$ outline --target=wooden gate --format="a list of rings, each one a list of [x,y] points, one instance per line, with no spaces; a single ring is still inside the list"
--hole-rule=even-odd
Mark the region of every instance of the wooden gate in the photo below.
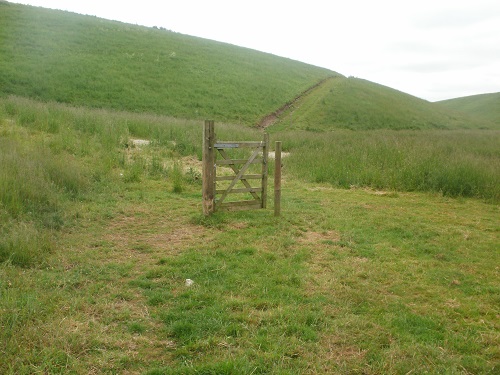
[[[264,134],[264,141],[233,141],[229,142],[215,141],[214,121],[205,121],[203,137],[203,209],[205,216],[220,210],[233,210],[266,208],[267,200],[268,161],[269,141],[268,134]],[[231,155],[232,151],[241,149],[249,150],[251,155],[242,159],[241,152],[238,159]],[[229,197],[236,194],[247,195],[247,200],[235,200]],[[258,173],[254,170],[258,167]]]

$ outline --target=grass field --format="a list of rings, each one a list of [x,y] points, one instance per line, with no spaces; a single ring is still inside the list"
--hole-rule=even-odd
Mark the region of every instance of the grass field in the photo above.
[[[450,102],[430,103],[399,91],[358,78],[347,78],[336,72],[265,53],[177,33],[163,29],[143,27],[65,12],[21,5],[0,1],[0,96],[13,95],[49,102],[54,101],[73,105],[202,120],[208,118],[221,122],[254,125],[319,82],[331,78],[309,93],[281,115],[273,131],[299,129],[317,131],[327,131],[337,128],[358,130],[375,129],[499,129],[498,94],[459,99]]]
[[[500,132],[496,118],[496,94],[449,103],[430,103],[377,84],[275,56],[153,28],[140,27],[62,12],[0,2],[0,374],[461,374],[500,374]],[[268,209],[202,216],[201,171],[202,119],[215,119],[218,140],[262,140],[262,130],[250,127],[326,77],[333,77],[294,103],[269,129],[272,144],[281,139],[286,156],[283,160],[282,217],[274,218],[272,199]],[[458,104],[467,114],[447,108]]]
[[[492,148],[498,133],[477,130],[450,132],[368,132],[277,134],[290,154],[285,160],[281,218],[272,218],[272,200],[268,210],[202,216],[200,175],[201,123],[153,115],[75,108],[12,97],[0,100],[0,263],[0,372],[7,374],[57,373],[236,374],[405,374],[409,373],[494,374],[500,370],[499,206],[493,197],[468,198],[464,191],[451,198],[440,192],[406,192],[402,189],[375,185],[371,189],[327,180],[325,168],[362,157],[358,149],[365,148],[368,156],[384,142],[389,150],[400,141],[408,152],[402,159],[389,152],[377,154],[377,162],[389,166],[431,152],[440,164],[456,152],[482,165],[485,177],[491,171],[490,184],[498,177],[498,151]],[[261,133],[254,129],[216,123],[219,139],[261,139]],[[316,166],[311,159],[309,175],[301,161],[306,149],[315,148],[326,158]],[[342,148],[343,159],[326,152],[332,147]],[[150,139],[150,145],[136,146],[133,139]],[[185,279],[193,279],[194,285],[186,287]]]
[[[321,185],[285,183],[282,219],[273,219],[269,210],[216,216],[208,220],[200,217],[200,190],[190,187],[181,195],[170,193],[168,181],[150,181],[142,184],[132,183],[110,202],[109,198],[86,206],[78,225],[66,228],[58,234],[58,244],[43,267],[24,269],[5,264],[0,268],[2,284],[2,373],[114,373],[118,372],[160,374],[203,373],[235,374],[266,373],[395,373],[496,373],[500,362],[498,326],[498,253],[493,249],[498,240],[498,208],[475,201],[459,201],[419,194],[389,194],[359,190],[339,190]],[[196,283],[188,289],[184,282],[188,277]]]

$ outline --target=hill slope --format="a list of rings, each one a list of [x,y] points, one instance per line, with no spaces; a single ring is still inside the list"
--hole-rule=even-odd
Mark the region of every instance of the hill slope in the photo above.
[[[333,128],[345,128],[354,130],[387,128],[392,129],[438,129],[494,127],[489,121],[471,116],[437,105],[390,88],[363,79],[353,78],[335,77],[326,81],[312,92],[306,95],[287,111],[282,114],[273,129],[289,129],[326,130]]]
[[[47,101],[55,101],[85,106],[158,113],[178,117],[200,119],[206,118],[254,125],[260,118],[326,77],[339,74],[328,70],[253,50],[184,35],[161,29],[141,27],[65,12],[8,3],[0,1],[0,94],[12,94]]]
[[[488,120],[500,126],[500,92],[496,93],[484,94],[453,99],[437,102],[439,104],[448,108],[466,113],[470,115]]]
[[[328,130],[332,128],[371,129],[493,128],[498,127],[500,115],[485,116],[483,108],[466,113],[453,110],[453,106],[431,103],[365,80],[344,77],[336,72],[249,49],[176,33],[163,29],[142,27],[65,12],[8,3],[0,0],[0,95],[15,95],[45,101],[55,101],[80,106],[153,113],[198,120],[209,118],[222,122],[266,126],[277,118],[279,123],[273,129],[294,128],[316,130]],[[491,97],[494,103],[498,102],[498,97]],[[496,107],[488,102],[489,109]]]

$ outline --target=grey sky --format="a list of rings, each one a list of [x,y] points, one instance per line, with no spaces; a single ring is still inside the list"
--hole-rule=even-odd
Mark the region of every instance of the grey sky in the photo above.
[[[183,0],[169,1],[145,0],[128,2],[111,0],[9,0],[15,2],[71,11],[140,25],[164,27],[173,31],[239,45],[325,67],[345,75],[367,79],[431,101],[500,91],[500,0],[426,0],[412,1],[380,0],[310,1],[258,0],[248,1],[226,0]]]

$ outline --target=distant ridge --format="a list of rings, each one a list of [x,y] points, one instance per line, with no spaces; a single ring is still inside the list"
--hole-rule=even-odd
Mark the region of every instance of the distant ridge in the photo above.
[[[351,77],[338,77],[326,81],[312,92],[305,95],[287,110],[280,114],[280,118],[273,127],[275,130],[298,129],[317,131],[324,131],[339,128],[355,130],[378,129],[444,129],[467,128],[495,128],[494,124],[489,121],[456,111],[415,97],[397,90],[362,79]]]
[[[492,122],[500,127],[500,92],[492,93],[476,95],[441,101],[437,102],[439,104],[448,108],[465,113],[469,115],[484,119]]]

